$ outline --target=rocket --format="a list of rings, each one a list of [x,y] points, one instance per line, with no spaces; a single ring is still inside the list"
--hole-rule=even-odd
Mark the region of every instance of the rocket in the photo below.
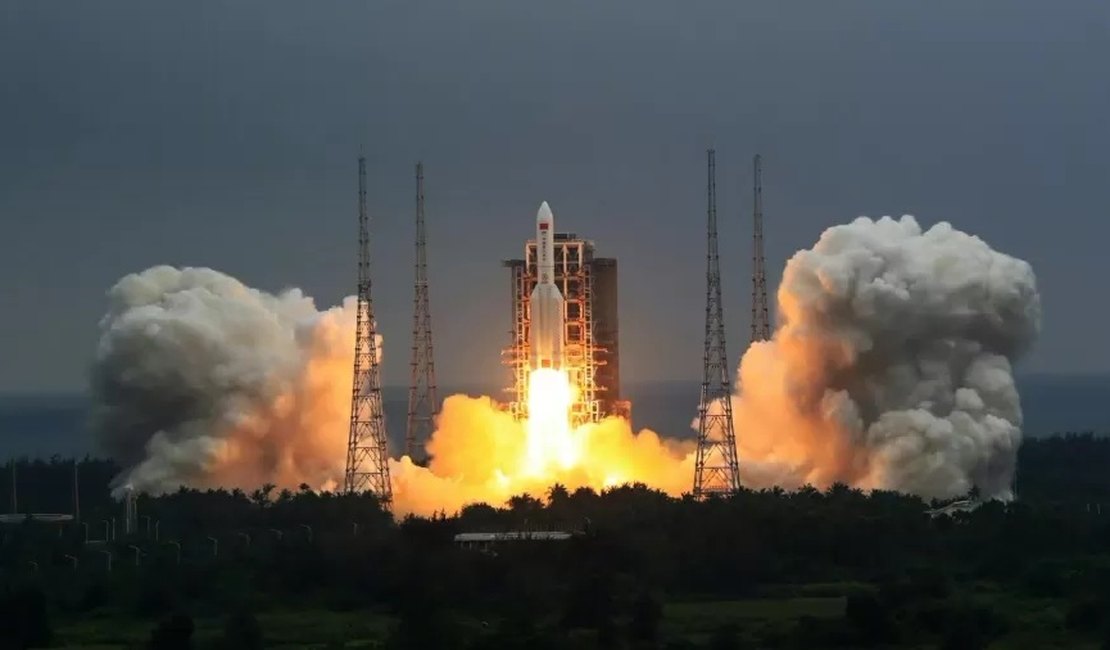
[[[536,254],[537,282],[530,296],[530,364],[532,369],[547,368],[560,369],[563,364],[563,348],[565,331],[564,320],[564,299],[555,283],[554,262],[554,234],[553,215],[546,201],[541,204],[536,216]]]

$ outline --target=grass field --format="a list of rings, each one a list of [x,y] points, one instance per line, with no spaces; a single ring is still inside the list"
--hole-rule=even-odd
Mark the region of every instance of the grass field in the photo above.
[[[664,606],[664,619],[669,623],[691,626],[716,625],[733,621],[754,620],[794,620],[806,615],[818,618],[833,618],[843,615],[846,600],[842,597],[802,597],[800,598],[768,599],[756,599],[683,603],[671,603]]]
[[[828,595],[797,595],[722,601],[718,600],[668,602],[664,605],[660,633],[662,639],[683,639],[704,644],[717,630],[734,625],[741,636],[751,640],[785,635],[801,618],[838,619],[844,615],[846,597],[835,592],[851,592],[854,585],[825,585],[811,589],[783,589],[781,593],[807,594],[817,592]],[[280,650],[329,650],[380,647],[394,622],[388,615],[373,611],[333,611],[317,607],[299,610],[277,609],[259,612],[257,618],[269,648]],[[983,589],[971,596],[973,601],[1004,613],[1009,632],[989,646],[991,650],[1047,650],[1053,648],[1099,648],[1099,644],[1076,638],[1065,629],[1063,604],[1052,599],[1029,598]],[[138,619],[129,612],[101,609],[78,620],[55,619],[55,646],[82,650],[137,649],[143,647],[157,621]],[[222,615],[196,616],[194,640],[197,648],[211,648],[221,636],[224,619]]]
[[[337,612],[324,610],[275,610],[258,614],[257,618],[268,642],[267,647],[283,650],[338,648],[371,648],[386,637],[392,619],[376,613],[364,611]],[[137,619],[119,613],[103,610],[78,621],[60,621],[56,629],[56,644],[62,647],[85,650],[100,650],[142,647],[157,622]],[[194,618],[195,630],[194,637],[197,647],[210,647],[222,634],[223,618]]]
[[[831,618],[843,615],[844,597],[792,597],[728,601],[682,602],[665,604],[661,633],[666,637],[701,638],[723,625],[733,623],[762,625],[792,622],[803,616]],[[270,647],[279,649],[370,648],[387,636],[392,619],[384,614],[365,611],[338,612],[319,609],[275,610],[258,613],[257,618]],[[137,619],[125,612],[100,610],[78,620],[57,622],[56,643],[62,647],[86,650],[99,650],[142,647],[156,621]],[[223,617],[196,617],[194,638],[198,647],[206,647],[221,636]]]
[[[826,597],[805,597],[767,598],[721,601],[678,602],[664,604],[664,616],[660,631],[663,638],[681,638],[701,643],[722,627],[733,625],[744,630],[746,636],[772,628],[786,630],[802,617],[827,618],[836,618],[843,615],[846,599],[841,596]]]

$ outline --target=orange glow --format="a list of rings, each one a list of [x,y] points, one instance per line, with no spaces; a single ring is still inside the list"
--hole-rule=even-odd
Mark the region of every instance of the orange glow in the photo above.
[[[529,377],[528,404],[529,417],[526,427],[527,440],[523,471],[527,476],[542,477],[552,468],[567,470],[577,465],[581,457],[581,438],[578,431],[571,431],[569,416],[575,392],[566,372],[547,368],[540,368],[532,372]]]
[[[676,496],[689,489],[693,474],[693,442],[665,440],[648,429],[635,434],[627,420],[613,417],[572,429],[569,416],[576,389],[564,371],[537,369],[529,378],[528,421],[517,422],[488,397],[472,398],[458,394],[445,399],[434,435],[426,447],[433,458],[427,469],[416,466],[406,457],[393,463],[392,472],[395,509],[399,514],[413,513],[454,512],[470,503],[483,502],[502,506],[510,496],[526,493],[542,499],[556,482],[572,490],[582,486],[598,490],[638,481]]]

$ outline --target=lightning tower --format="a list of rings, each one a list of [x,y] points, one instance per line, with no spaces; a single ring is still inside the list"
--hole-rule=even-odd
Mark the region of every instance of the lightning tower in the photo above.
[[[739,491],[739,474],[734,425],[732,414],[728,359],[726,351],[718,251],[715,169],[715,152],[711,148],[707,153],[708,168],[707,191],[707,277],[705,340],[703,359],[704,369],[699,408],[699,420],[693,493],[696,499],[712,494],[729,494]]]
[[[345,476],[345,490],[349,493],[369,491],[375,494],[386,508],[390,506],[392,499],[378,357],[376,327],[371,296],[369,241],[369,219],[366,203],[366,162],[364,156],[358,159],[359,181],[358,207],[359,211],[359,244],[356,333],[350,425]]]
[[[756,154],[753,161],[753,256],[751,338],[751,342],[770,340],[770,328],[763,246],[763,217],[762,213],[761,156]]]
[[[416,462],[424,462],[423,445],[434,430],[434,417],[438,410],[434,364],[427,272],[424,209],[423,165],[419,161],[416,165],[416,213],[414,315],[412,346],[411,373],[405,445],[407,454]]]

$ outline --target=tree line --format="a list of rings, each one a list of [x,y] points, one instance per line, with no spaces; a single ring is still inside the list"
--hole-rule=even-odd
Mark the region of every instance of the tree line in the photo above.
[[[51,642],[53,623],[111,610],[150,624],[149,648],[195,647],[193,621],[218,617],[225,622],[216,644],[259,648],[267,640],[254,615],[275,606],[370,611],[389,618],[389,631],[377,642],[391,648],[851,648],[930,644],[946,648],[979,648],[1008,635],[1025,637],[1042,628],[1071,643],[1110,641],[1102,615],[1110,604],[1110,511],[1101,512],[1102,497],[1110,491],[1110,441],[1087,433],[1025,441],[1016,502],[988,502],[971,511],[933,517],[932,504],[911,496],[835,485],[827,489],[742,491],[734,496],[703,501],[672,497],[638,484],[597,491],[554,486],[541,498],[520,494],[501,507],[475,503],[454,514],[393,519],[372,496],[319,493],[309,489],[191,490],[138,498],[139,524],[131,533],[122,528],[122,510],[105,488],[114,470],[106,461],[83,460],[82,521],[59,525],[28,522],[2,528],[0,546],[0,637],[30,648]],[[841,604],[833,617],[803,616],[773,625],[738,618],[701,636],[674,634],[669,627],[675,604],[825,598]],[[459,532],[557,529],[576,533],[566,542],[525,541],[469,550],[454,542]],[[49,479],[72,475],[72,461],[55,459],[21,463],[17,474],[47,491],[33,498],[63,503],[68,493]],[[1021,603],[1051,604],[1052,615],[1029,614]],[[99,493],[91,478],[97,471],[104,480]]]

